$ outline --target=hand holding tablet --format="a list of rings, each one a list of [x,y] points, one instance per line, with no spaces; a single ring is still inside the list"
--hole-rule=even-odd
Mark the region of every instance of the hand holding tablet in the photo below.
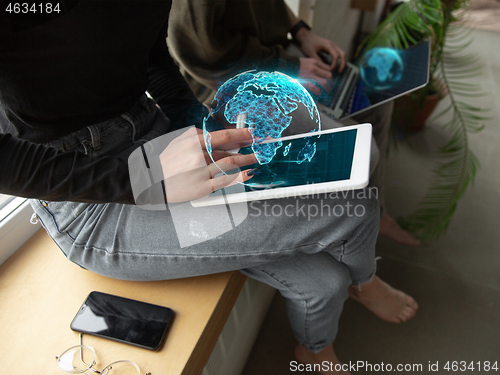
[[[205,148],[205,144],[202,131],[193,127],[172,140],[159,156],[165,187],[167,201],[171,203],[187,201],[205,196],[212,192],[237,182],[243,183],[253,177],[244,172],[240,172],[239,168],[257,163],[254,153],[232,153],[226,150],[236,147],[234,145],[250,144],[252,139],[248,129],[231,129],[216,131],[211,134],[213,163]],[[222,171],[229,173],[221,173]]]

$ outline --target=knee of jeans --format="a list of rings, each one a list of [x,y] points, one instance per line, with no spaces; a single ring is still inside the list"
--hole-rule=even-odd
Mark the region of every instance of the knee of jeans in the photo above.
[[[363,189],[357,190],[352,193],[353,202],[350,203],[354,208],[356,218],[357,217],[369,220],[373,220],[377,221],[379,214],[379,203],[378,198],[379,192],[377,186],[370,186]]]
[[[370,195],[364,204],[364,226],[374,227],[378,228],[380,220],[380,205],[378,199],[378,192],[376,187],[370,187],[366,189]]]
[[[364,242],[370,239],[376,239],[380,221],[380,206],[376,194],[376,188],[369,187],[363,190],[359,190],[359,194],[355,203],[354,208],[355,217],[351,218],[357,222],[351,227],[351,235],[347,240],[348,244],[352,245],[358,241]]]
[[[320,310],[324,308],[333,308],[333,306],[341,305],[348,297],[348,289],[352,282],[348,269],[344,266],[345,270],[336,270],[336,272],[315,285],[314,291],[308,303],[308,308],[314,310]]]

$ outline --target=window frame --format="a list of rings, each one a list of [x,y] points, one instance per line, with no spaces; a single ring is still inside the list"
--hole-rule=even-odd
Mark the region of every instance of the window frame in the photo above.
[[[41,228],[40,223],[32,224],[31,219],[34,212],[27,198],[14,197],[4,203],[6,203],[0,210],[0,264],[4,263],[16,251]]]
[[[0,210],[1,212],[2,208],[6,206],[9,202],[15,198],[15,197],[9,195],[1,194],[0,192]],[[1,222],[1,218],[0,220]]]

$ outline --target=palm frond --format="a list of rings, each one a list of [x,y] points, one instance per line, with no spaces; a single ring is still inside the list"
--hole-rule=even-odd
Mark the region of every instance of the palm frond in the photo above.
[[[435,79],[441,79],[448,88],[448,99],[450,103],[445,109],[432,118],[434,119],[451,113],[451,119],[444,125],[451,133],[451,139],[444,145],[440,147],[436,154],[438,161],[433,170],[434,178],[427,192],[420,201],[415,212],[401,220],[401,225],[408,230],[423,239],[433,239],[443,234],[450,224],[459,201],[473,182],[480,164],[477,158],[469,147],[468,134],[477,132],[482,130],[484,126],[482,122],[491,118],[487,114],[488,110],[471,104],[465,100],[470,97],[486,95],[479,85],[463,81],[469,77],[481,75],[481,59],[476,54],[467,54],[457,55],[457,49],[444,48],[439,68],[435,73]],[[453,42],[458,38],[463,42],[464,35],[470,39],[470,33],[455,33]],[[463,45],[465,49],[471,43],[468,39]],[[453,47],[457,43],[450,43]]]
[[[377,29],[361,46],[358,53],[363,49],[367,50],[377,46],[393,47],[399,49],[406,48],[416,43],[423,38],[435,36],[435,30],[433,24],[443,24],[443,14],[440,0],[412,0],[399,6],[386,20],[381,23]]]
[[[400,221],[401,226],[423,239],[433,239],[443,234],[449,226],[459,201],[473,182],[480,162],[470,149],[468,135],[482,130],[484,121],[490,119],[487,109],[470,104],[466,99],[486,95],[479,85],[467,81],[481,75],[482,61],[477,54],[464,52],[473,43],[472,30],[461,27],[460,22],[464,16],[463,9],[469,6],[467,0],[411,0],[397,7],[361,46],[364,51],[379,45],[397,48],[405,48],[423,39],[429,38],[431,42],[431,64],[430,68],[431,84],[438,92],[442,85],[435,82],[442,82],[447,89],[448,105],[440,112],[432,117],[432,120],[445,116],[449,119],[444,126],[450,133],[450,141],[437,149],[435,154],[437,161],[433,169],[433,180],[428,190],[418,204],[416,211]],[[428,89],[411,95],[422,103]]]

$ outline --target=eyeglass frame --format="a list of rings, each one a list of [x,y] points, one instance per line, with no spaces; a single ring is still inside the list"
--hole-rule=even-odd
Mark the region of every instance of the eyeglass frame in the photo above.
[[[74,348],[85,348],[90,350],[94,355],[94,359],[90,365],[85,362],[83,358],[83,350],[80,350],[80,359],[83,364],[88,367],[82,370],[75,368],[76,370],[81,371],[82,374],[86,374],[88,375],[87,371],[91,371],[96,374],[100,374],[108,368],[112,368],[111,366],[117,363],[121,363],[123,362],[128,363],[132,365],[136,368],[139,375],[140,375],[140,369],[138,365],[134,362],[129,360],[121,360],[115,361],[109,364],[99,371],[99,370],[92,368],[97,364],[96,361],[97,355],[94,348],[87,345],[82,344],[82,338],[83,334],[79,332],[79,344],[68,348],[62,352],[63,355],[70,350]],[[59,366],[59,360],[62,355],[55,355],[58,367],[63,371],[70,373],[70,372],[65,370]],[[143,375],[151,375],[151,372],[148,372]]]

